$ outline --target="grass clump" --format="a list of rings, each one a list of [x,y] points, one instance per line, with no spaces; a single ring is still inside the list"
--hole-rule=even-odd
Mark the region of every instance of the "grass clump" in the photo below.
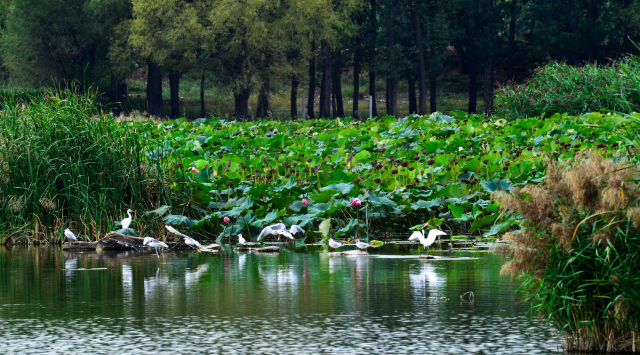
[[[150,147],[151,141],[139,132],[135,125],[127,122],[119,123],[112,117],[99,111],[94,93],[77,94],[72,91],[63,91],[56,95],[50,92],[46,95],[32,98],[27,102],[10,95],[5,95],[0,111],[0,201],[0,232],[3,241],[7,238],[50,241],[63,238],[61,231],[68,226],[79,235],[93,238],[115,229],[114,221],[122,219],[126,210],[130,208],[145,210],[169,199],[155,165],[145,157],[143,152]]]
[[[520,84],[509,84],[499,88],[495,96],[494,114],[510,119],[537,117],[544,115],[551,116],[556,113],[567,113],[571,115],[608,110],[625,112],[638,111],[638,103],[629,98],[636,96],[637,89],[632,77],[640,75],[640,62],[635,58],[626,58],[606,65],[597,64],[588,64],[578,67],[571,66],[563,62],[551,62],[535,69],[531,78]]]
[[[503,273],[522,276],[523,285],[534,310],[558,328],[565,337],[567,350],[620,352],[640,350],[640,271],[640,188],[636,182],[640,174],[637,166],[605,159],[595,153],[585,153],[578,157],[573,167],[568,169],[558,163],[548,162],[546,182],[538,186],[529,185],[510,194],[502,192],[493,195],[507,211],[521,212],[525,219],[521,230],[506,235],[505,239],[512,242],[512,259],[503,266]]]

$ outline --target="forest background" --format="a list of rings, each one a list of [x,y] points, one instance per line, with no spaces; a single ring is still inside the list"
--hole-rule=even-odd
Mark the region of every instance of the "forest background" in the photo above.
[[[7,91],[42,92],[43,87],[75,85],[80,88],[96,87],[116,112],[136,110],[160,117],[180,117],[231,116],[243,119],[272,116],[282,119],[302,117],[303,96],[306,118],[369,117],[369,97],[373,98],[373,117],[387,114],[395,116],[461,109],[471,112],[492,112],[492,95],[496,88],[510,81],[522,82],[539,66],[551,60],[565,61],[576,67],[587,62],[605,64],[634,50],[631,41],[640,29],[640,2],[632,0],[420,0],[93,0],[0,0],[0,85]]]

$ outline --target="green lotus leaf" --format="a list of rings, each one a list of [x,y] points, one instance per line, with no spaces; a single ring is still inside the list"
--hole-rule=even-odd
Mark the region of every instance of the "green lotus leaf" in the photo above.
[[[187,217],[180,215],[167,215],[163,220],[164,224],[169,224],[173,226],[185,225],[186,227],[190,227],[191,225],[191,220]]]
[[[492,193],[496,191],[502,191],[513,190],[513,186],[511,182],[507,179],[488,179],[490,180],[481,181],[480,184],[487,192]]]

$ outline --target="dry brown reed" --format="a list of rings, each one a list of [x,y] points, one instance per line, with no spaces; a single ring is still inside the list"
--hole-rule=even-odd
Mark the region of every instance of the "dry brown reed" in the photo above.
[[[547,162],[547,177],[544,183],[536,186],[530,185],[511,193],[497,192],[491,197],[499,202],[504,211],[519,213],[525,218],[521,230],[506,234],[503,238],[511,244],[511,260],[504,265],[501,273],[522,276],[523,285],[540,316],[554,321],[564,335],[567,349],[579,351],[638,351],[640,344],[637,334],[640,321],[640,300],[628,295],[637,295],[636,289],[640,289],[640,253],[640,189],[636,183],[640,170],[626,162],[613,162],[593,152],[586,152],[568,165],[552,161]]]

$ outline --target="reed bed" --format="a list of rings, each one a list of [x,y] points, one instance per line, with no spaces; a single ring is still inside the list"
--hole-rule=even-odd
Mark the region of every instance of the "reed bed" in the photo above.
[[[493,195],[507,212],[521,212],[525,219],[521,230],[506,235],[504,239],[512,241],[512,258],[502,269],[503,273],[521,276],[523,289],[532,303],[534,311],[556,327],[564,335],[567,351],[629,352],[640,351],[640,225],[640,189],[637,183],[640,172],[636,164],[622,160],[614,162],[595,153],[580,155],[570,169],[550,161],[547,168],[547,180],[541,185],[529,185],[512,193],[499,192]]]
[[[122,219],[127,208],[148,211],[161,204],[170,205],[179,198],[180,189],[174,189],[171,195],[165,185],[171,183],[162,175],[162,165],[168,163],[158,159],[151,160],[143,152],[154,149],[155,142],[150,132],[139,132],[133,123],[120,122],[100,110],[95,92],[78,93],[73,90],[61,90],[56,95],[52,92],[25,100],[19,96],[5,95],[0,107],[0,203],[0,243],[11,237],[14,241],[55,242],[63,239],[62,231],[68,227],[85,239],[98,239],[107,232],[118,229],[113,222]]]

